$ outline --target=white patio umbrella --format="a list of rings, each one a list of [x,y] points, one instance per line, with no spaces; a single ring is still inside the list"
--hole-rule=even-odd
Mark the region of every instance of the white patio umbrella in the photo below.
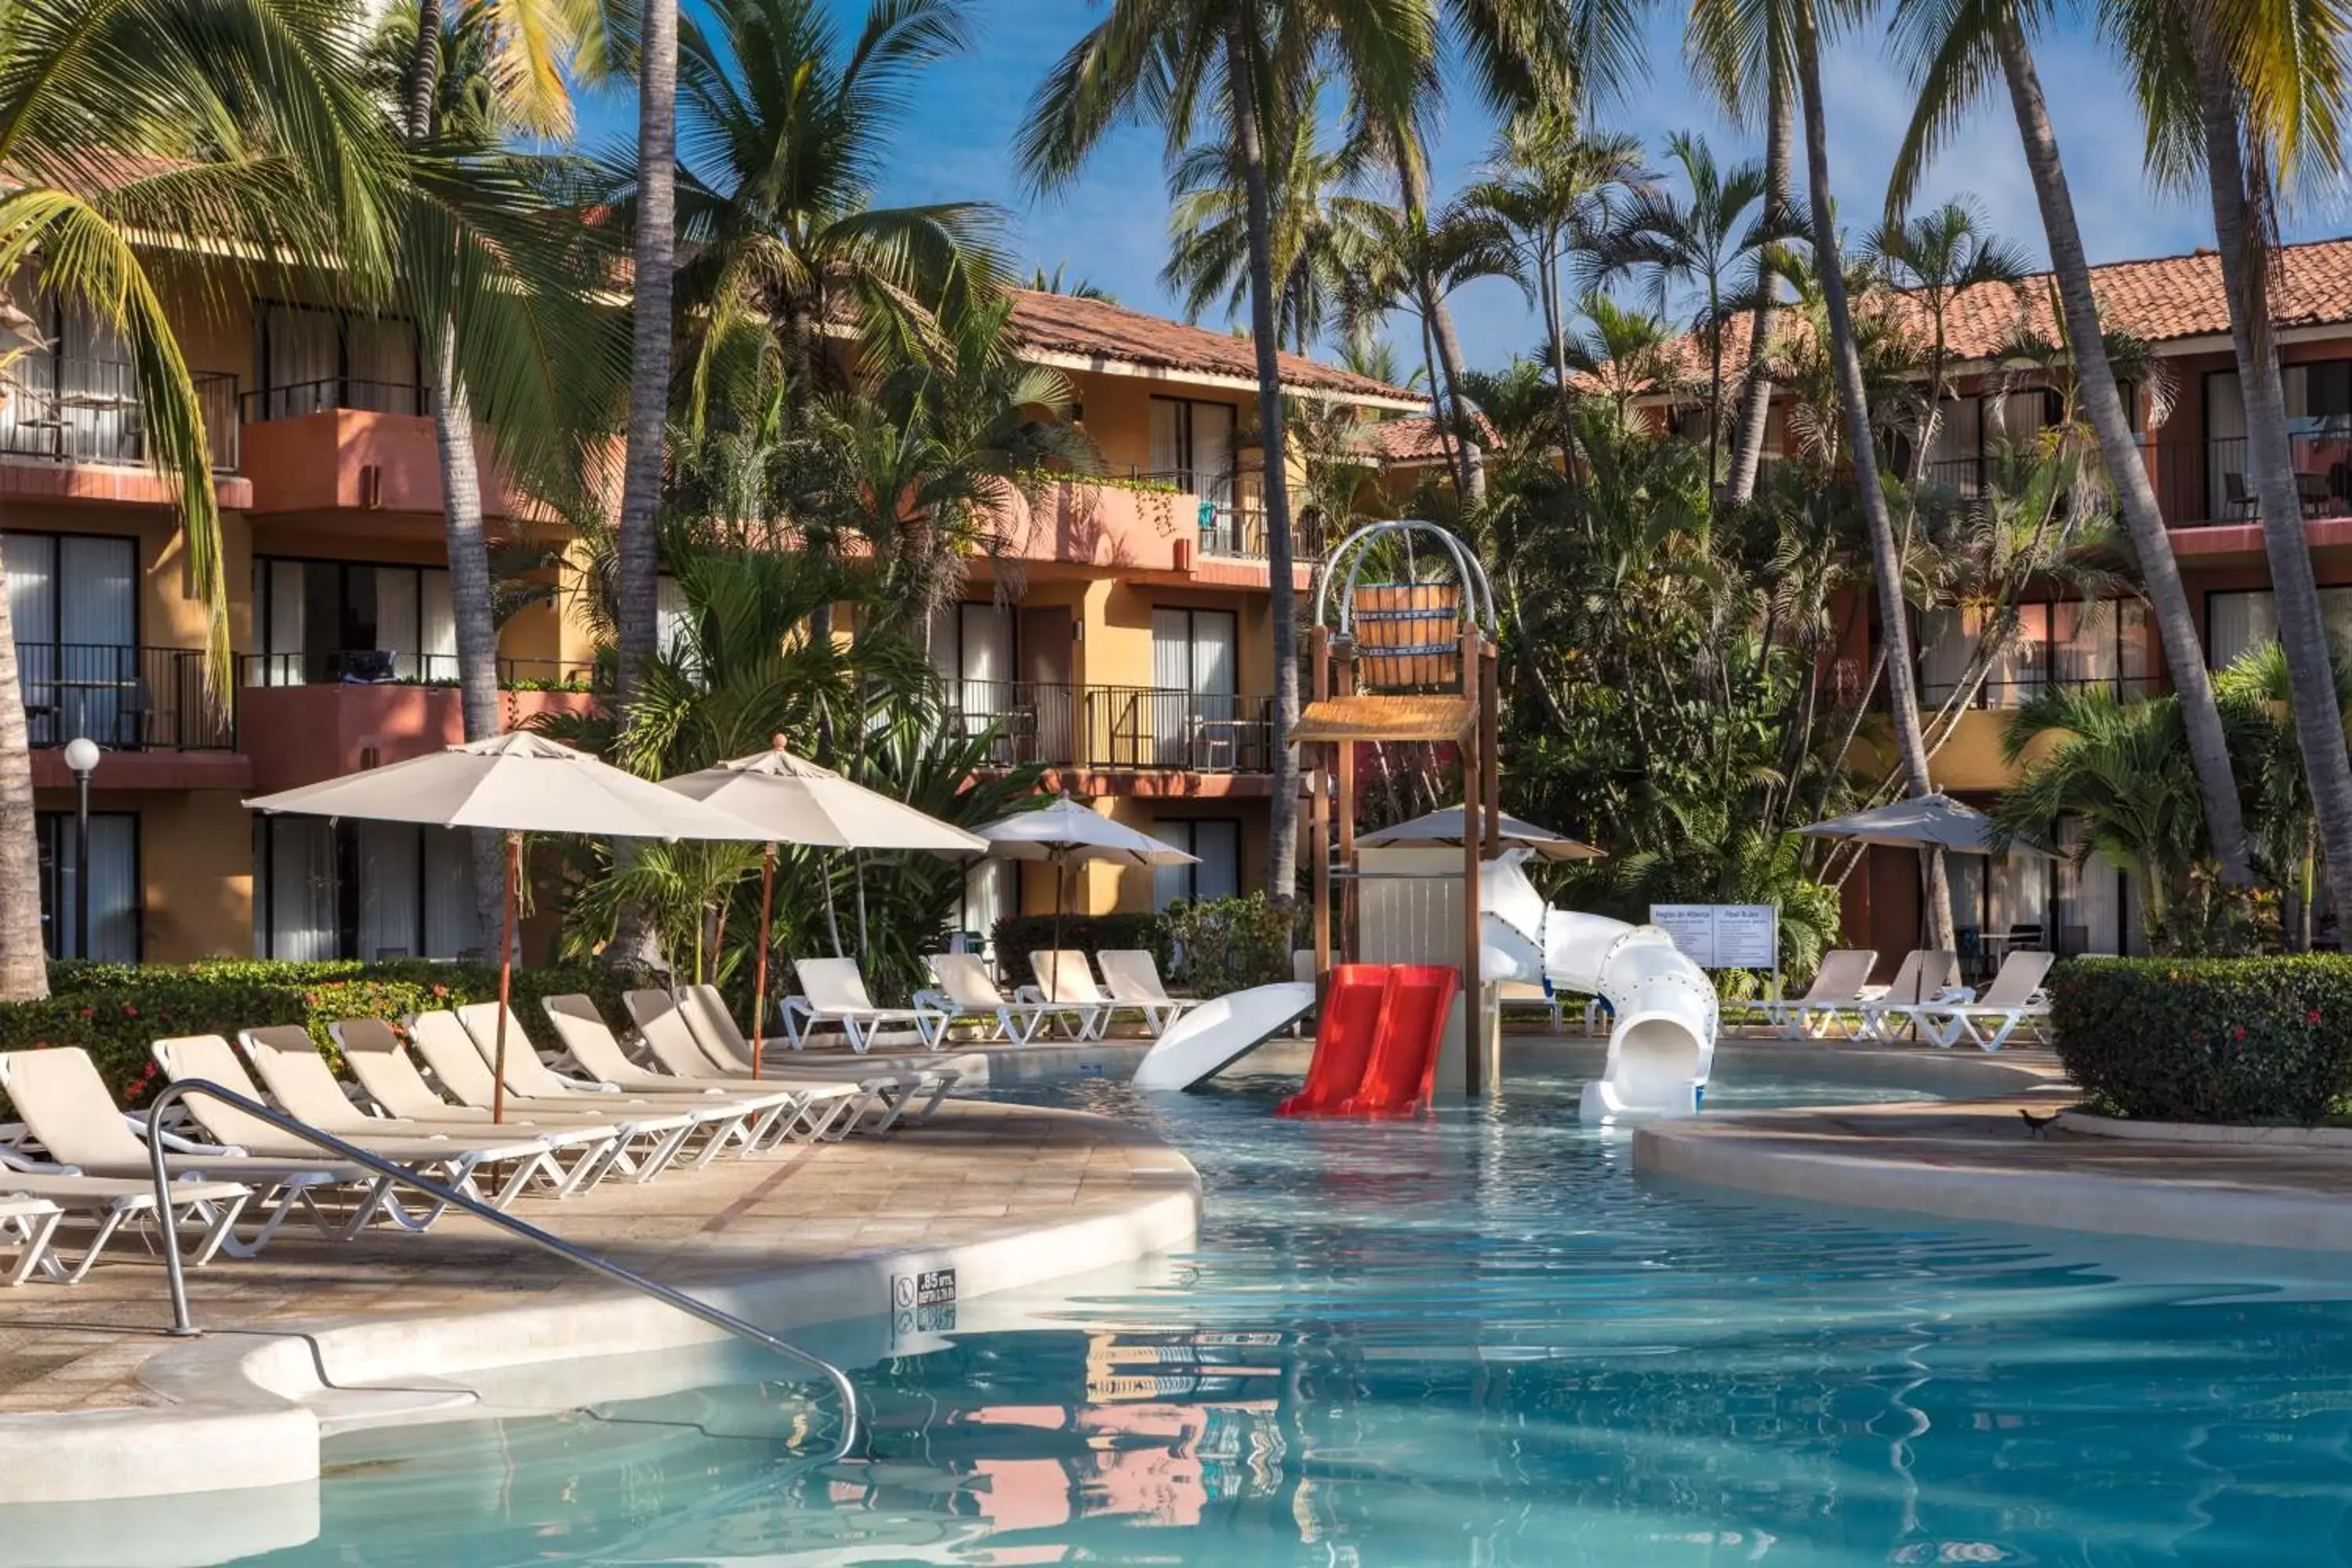
[[[1811,825],[1799,830],[1801,835],[1898,847],[1939,848],[1964,853],[1992,855],[1992,821],[1984,814],[1939,792],[1890,802],[1883,805]],[[2050,850],[2020,837],[2011,842],[2010,849],[2051,858]]]
[[[1458,805],[1444,808],[1358,837],[1358,847],[1461,846],[1464,813]],[[1541,858],[1559,860],[1604,858],[1603,851],[1550,830],[1504,814],[1497,823],[1497,835],[1501,847],[1531,849]]]
[[[772,892],[779,843],[853,850],[924,851],[944,855],[985,855],[989,841],[789,752],[778,735],[771,751],[664,781],[662,787],[717,807],[766,832],[752,1026],[746,1037],[758,1041],[764,1013]],[[753,1052],[753,1078],[759,1077],[760,1055]]]
[[[493,1121],[503,1121],[504,1066],[521,843],[524,832],[673,840],[759,841],[764,832],[728,814],[611,766],[588,754],[535,734],[512,731],[386,766],[244,802],[248,808],[268,814],[303,815],[502,831],[507,838]]]
[[[1197,863],[1196,857],[1091,810],[1065,795],[1046,807],[1013,815],[980,826],[976,832],[991,843],[990,854],[1003,858],[1048,861],[1056,867],[1055,951],[1059,952],[1068,867],[1083,861],[1098,861],[1123,866],[1151,867]]]

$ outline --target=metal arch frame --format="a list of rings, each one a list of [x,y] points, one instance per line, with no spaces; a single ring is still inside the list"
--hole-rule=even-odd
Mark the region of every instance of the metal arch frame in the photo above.
[[[1453,531],[1426,520],[1395,519],[1359,525],[1334,547],[1321,569],[1315,603],[1315,625],[1328,625],[1331,587],[1341,563],[1353,553],[1346,576],[1347,595],[1340,604],[1336,630],[1342,637],[1353,637],[1353,599],[1369,545],[1378,539],[1393,534],[1405,535],[1409,543],[1417,535],[1432,535],[1451,559],[1467,593],[1467,608],[1474,624],[1490,638],[1495,633],[1497,620],[1490,581],[1475,553]]]

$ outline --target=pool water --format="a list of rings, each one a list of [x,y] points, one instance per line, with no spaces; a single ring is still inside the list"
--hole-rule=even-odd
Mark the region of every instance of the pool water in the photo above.
[[[1515,1081],[1503,1100],[1409,1125],[1276,1121],[1271,1105],[1296,1079],[1243,1078],[1202,1095],[1146,1101],[1102,1079],[1026,1091],[1026,1098],[1141,1119],[1188,1152],[1207,1183],[1205,1229],[1191,1253],[1011,1300],[972,1302],[950,1344],[860,1371],[875,1431],[871,1457],[841,1465],[801,1458],[829,1419],[810,1391],[746,1360],[740,1382],[573,1415],[365,1434],[331,1443],[318,1541],[257,1562],[352,1565],[903,1563],[1698,1565],[2315,1563],[2352,1562],[2352,1280],[2324,1261],[1956,1226],[1636,1182],[1626,1139],[1578,1126],[1573,1081]],[[1895,1091],[1787,1080],[1717,1085],[1709,1108],[1906,1098]]]

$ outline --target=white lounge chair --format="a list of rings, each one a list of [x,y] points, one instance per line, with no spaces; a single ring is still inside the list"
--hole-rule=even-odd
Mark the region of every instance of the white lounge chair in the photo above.
[[[719,1079],[705,1066],[692,1076],[647,1069],[632,1061],[589,997],[575,994],[543,998],[542,1006],[572,1059],[592,1078],[627,1090],[692,1097],[698,1100],[752,1107],[759,1112],[750,1127],[751,1147],[767,1147],[809,1131],[811,1105],[822,1097],[827,1103],[824,1114],[829,1120],[835,1109],[830,1102],[856,1093],[848,1085],[814,1086],[779,1080],[763,1084]]]
[[[1074,1037],[1082,1040],[1098,1040],[1108,1034],[1119,1005],[1099,986],[1086,954],[1077,950],[1034,952],[1028,956],[1037,984],[1021,988],[1016,994],[1023,1000],[1051,1004],[1071,1011]]]
[[[1894,1041],[1893,1029],[1908,1021],[1904,1010],[1923,1004],[1952,999],[1961,987],[1961,974],[1957,952],[1940,950],[1916,950],[1906,954],[1893,981],[1888,985],[1865,988],[1858,1012],[1857,1037]]]
[[[803,994],[785,1000],[782,1016],[787,1039],[794,1049],[805,1049],[814,1031],[831,1025],[841,1029],[854,1053],[866,1054],[874,1044],[906,1043],[910,1032],[915,1041],[929,1048],[940,1045],[948,1019],[937,1007],[884,1008],[873,1004],[856,959],[795,960],[793,967]]]
[[[642,1035],[656,1051],[678,1051],[688,1038],[723,1072],[747,1076],[751,1070],[751,1050],[716,986],[706,983],[683,986],[675,995],[654,990],[631,990],[623,998]],[[850,1082],[872,1098],[860,1106],[843,1131],[882,1132],[901,1121],[915,1125],[929,1121],[945,1097],[966,1074],[952,1057],[899,1068],[891,1073],[876,1075],[845,1064],[835,1065],[815,1058],[793,1060],[784,1076]],[[674,1014],[688,1026],[685,1037],[678,1036],[669,1018]],[[761,1082],[774,1075],[762,1069]]]
[[[694,1168],[706,1166],[730,1145],[740,1142],[748,1153],[753,1147],[753,1124],[771,1118],[771,1110],[731,1100],[708,1100],[699,1096],[674,1094],[648,1095],[556,1074],[541,1058],[517,1019],[508,1019],[505,1079],[508,1092],[551,1105],[571,1103],[592,1110],[628,1114],[677,1115],[689,1118],[703,1142],[691,1161]],[[488,1066],[497,1064],[498,1002],[460,1006],[454,1013]]]
[[[546,1146],[521,1131],[487,1143],[454,1139],[320,1128],[354,1146],[476,1199],[503,1208],[531,1181],[557,1176]],[[324,1151],[236,1105],[200,1094],[186,1100],[192,1117],[219,1145],[262,1157],[300,1158]],[[267,1100],[229,1043],[217,1035],[157,1039],[151,1047],[152,1057],[171,1080],[204,1079],[258,1103]],[[403,1220],[411,1228],[426,1229],[447,1207],[441,1201],[425,1198],[421,1211]],[[509,1181],[488,1187],[477,1181],[477,1172],[494,1172],[503,1166],[510,1173]],[[405,1213],[396,1185],[385,1196],[387,1214],[397,1205]],[[352,1107],[354,1120],[366,1120]]]
[[[1169,994],[1150,950],[1100,950],[1095,956],[1108,996],[1121,1007],[1132,1007],[1142,1016],[1148,1032],[1156,1038],[1184,1012],[1199,1004],[1199,998]]]
[[[220,1239],[220,1249],[236,1258],[257,1255],[289,1221],[299,1215],[331,1238],[346,1239],[383,1217],[416,1228],[392,1195],[393,1182],[360,1165],[325,1159],[249,1157],[240,1152],[193,1144],[166,1133],[165,1167],[174,1180],[192,1179],[252,1189],[242,1214],[261,1215],[261,1224],[241,1237],[232,1230]],[[142,1121],[119,1110],[92,1059],[79,1047],[0,1052],[0,1091],[7,1094],[52,1173],[74,1173],[129,1181],[152,1180]],[[20,1146],[12,1164],[31,1152]]]
[[[786,1084],[813,1091],[800,1132],[813,1141],[838,1142],[856,1131],[885,1131],[897,1121],[920,1079],[915,1074],[874,1074],[837,1075],[797,1062],[789,1070],[762,1070],[755,1080],[749,1058],[711,1039],[688,1021],[696,1003],[683,992],[675,998],[668,991],[646,988],[624,991],[624,1002],[646,1047],[662,1066],[682,1076],[714,1076],[718,1081],[745,1085]],[[724,1003],[711,986],[711,1005],[724,1020]]]
[[[0,1288],[21,1285],[36,1268],[47,1263],[50,1245],[64,1214],[56,1205],[39,1197],[0,1192],[0,1244],[14,1247],[13,1259],[0,1255]]]
[[[945,952],[926,955],[926,963],[939,988],[919,993],[916,1001],[949,1013],[952,1023],[978,1020],[985,1031],[981,1040],[1026,1044],[1049,1022],[1069,1016],[1067,1010],[1046,1002],[1017,1001],[1005,997],[979,954]]]
[[[1503,982],[1499,987],[1498,1005],[1502,1010],[1539,1008],[1547,1015],[1549,1029],[1555,1034],[1562,1032],[1565,1026],[1563,1005],[1559,997],[1547,984],[1529,982]]]
[[[1761,1001],[1752,1006],[1786,1038],[1808,1035],[1819,1037],[1839,1023],[1844,1013],[1859,1013],[1877,956],[1875,950],[1837,950],[1825,953],[1807,991],[1801,996]]]
[[[568,1094],[551,1100],[509,1091],[502,1110],[514,1121],[527,1126],[594,1124],[616,1128],[624,1148],[618,1168],[641,1182],[653,1179],[677,1159],[700,1125],[696,1118],[679,1111],[660,1112],[618,1100],[600,1104],[601,1097]],[[455,1014],[439,1010],[418,1014],[408,1021],[409,1043],[445,1091],[488,1114],[499,1108],[496,1082],[488,1061]],[[352,1037],[367,1035],[370,1020],[352,1020],[331,1031],[349,1053]],[[509,1056],[530,1054],[527,1041]]]
[[[502,1192],[488,1201],[501,1208],[536,1183],[558,1197],[568,1196],[593,1184],[612,1164],[619,1145],[617,1133],[610,1128],[503,1128],[440,1117],[428,1120],[371,1116],[352,1100],[303,1026],[296,1025],[242,1031],[236,1043],[284,1111],[333,1135],[365,1145],[369,1139],[394,1137],[433,1139],[480,1154],[484,1163],[507,1163],[511,1169]]]
[[[157,1210],[153,1180],[52,1173],[14,1168],[7,1150],[0,1148],[0,1195],[19,1196],[52,1205],[61,1219],[36,1261],[47,1278],[59,1284],[78,1284],[101,1258],[114,1237],[127,1226],[151,1220]],[[192,1267],[203,1267],[218,1254],[252,1194],[250,1188],[236,1183],[181,1178],[170,1184],[171,1222],[194,1237],[193,1246],[183,1242],[183,1261]],[[69,1237],[79,1244],[79,1256],[68,1253]]]
[[[1916,1022],[1937,1047],[1949,1048],[1964,1037],[1986,1052],[1999,1051],[2021,1027],[2038,1042],[2047,1040],[2043,1027],[2051,1008],[2042,986],[2056,956],[2047,952],[2014,951],[2005,956],[1998,972],[1980,994],[1964,989],[1948,998],[1898,1010]]]

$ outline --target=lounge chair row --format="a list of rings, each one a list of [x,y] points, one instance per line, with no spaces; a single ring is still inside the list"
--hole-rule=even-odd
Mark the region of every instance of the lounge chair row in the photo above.
[[[1982,992],[1961,985],[1958,955],[1948,951],[1921,950],[1907,953],[1891,984],[1873,985],[1868,980],[1878,955],[1872,950],[1841,950],[1826,954],[1811,987],[1802,996],[1755,1005],[1785,1037],[1829,1037],[1833,1032],[1852,1038],[1892,1041],[1915,1031],[1940,1047],[1948,1048],[1964,1039],[1988,1052],[1998,1051],[2021,1033],[2045,1044],[2049,1003],[2042,987],[2055,956],[2046,952],[2011,951]]]
[[[1100,979],[1084,952],[1055,949],[1028,955],[1037,983],[1005,995],[982,959],[971,953],[932,953],[925,959],[934,984],[915,994],[908,1008],[875,1005],[855,959],[797,960],[793,965],[802,994],[786,999],[782,1009],[787,1044],[798,1050],[821,1042],[824,1031],[836,1029],[854,1053],[864,1054],[877,1045],[910,1043],[934,1048],[946,1044],[951,1028],[971,1028],[974,1043],[1027,1043],[1050,1028],[1073,1040],[1100,1040],[1123,1017],[1139,1021],[1154,1038],[1192,1005],[1193,999],[1169,994],[1149,950],[1106,950],[1096,954]]]
[[[205,1079],[499,1209],[529,1194],[567,1197],[611,1176],[647,1181],[683,1159],[698,1168],[732,1148],[750,1154],[788,1142],[828,1142],[929,1118],[961,1076],[950,1068],[886,1075],[752,1074],[747,1045],[708,988],[699,995],[634,991],[625,996],[646,1060],[635,1059],[584,995],[546,999],[569,1074],[540,1058],[517,1021],[508,1019],[503,1122],[493,1123],[499,1012],[496,1004],[415,1015],[404,1033],[381,1019],[353,1019],[330,1026],[354,1084],[345,1085],[299,1026],[246,1030],[234,1046],[217,1034],[157,1040],[152,1056],[171,1080]],[[86,1051],[59,1048],[0,1053],[0,1084],[25,1121],[0,1132],[0,1284],[19,1284],[37,1271],[64,1284],[79,1281],[123,1228],[167,1222],[182,1231],[190,1263],[257,1254],[290,1221],[341,1239],[377,1226],[424,1231],[446,1207],[365,1166],[335,1158],[241,1107],[201,1094],[184,1101],[187,1122],[162,1132],[172,1184],[168,1214],[158,1215],[144,1121],[119,1110]]]

